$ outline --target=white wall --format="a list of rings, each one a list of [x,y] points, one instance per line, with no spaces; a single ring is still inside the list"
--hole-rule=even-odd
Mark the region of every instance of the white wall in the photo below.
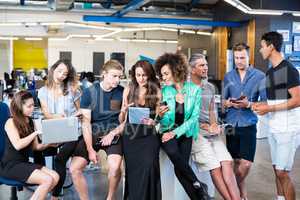
[[[3,79],[4,73],[5,72],[6,72],[10,73],[10,69],[9,67],[10,63],[9,58],[10,60],[10,45],[9,41],[1,41],[0,39],[0,79]]]
[[[77,72],[84,71],[93,71],[93,52],[105,52],[105,61],[109,60],[112,52],[125,52],[125,65],[126,73],[128,73],[128,69],[139,59],[139,55],[143,55],[154,59],[166,52],[175,52],[178,44],[154,43],[141,43],[131,42],[109,41],[91,41],[80,39],[71,39],[67,41],[48,41],[48,62],[49,66],[56,62],[59,57],[59,51],[72,51],[72,62],[75,67]]]

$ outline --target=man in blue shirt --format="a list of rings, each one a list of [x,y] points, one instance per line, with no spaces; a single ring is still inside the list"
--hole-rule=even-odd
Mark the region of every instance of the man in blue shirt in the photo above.
[[[120,112],[123,94],[123,87],[119,85],[120,79],[123,74],[123,67],[117,60],[108,60],[102,67],[103,80],[100,82],[94,82],[92,86],[84,90],[81,99],[80,106],[83,117],[82,122],[83,136],[78,143],[71,164],[70,169],[74,185],[78,193],[81,200],[88,200],[88,189],[86,180],[83,174],[83,170],[89,162],[97,163],[97,153],[101,148],[107,153],[108,172],[108,192],[106,200],[116,199],[116,193],[121,176],[121,166],[123,153],[121,140],[114,140],[114,138],[118,138],[121,133],[120,129],[116,129],[119,125],[118,117]]]
[[[226,110],[226,123],[232,124],[234,127],[234,133],[226,136],[226,141],[228,150],[235,161],[234,170],[242,199],[247,199],[247,193],[245,185],[245,179],[249,172],[252,162],[253,162],[256,148],[256,131],[257,133],[256,124],[258,120],[256,114],[251,109],[252,102],[256,102],[259,100],[266,100],[265,88],[263,82],[265,77],[263,72],[249,65],[249,48],[245,43],[241,43],[234,46],[233,49],[235,68],[226,74],[224,78],[223,92],[224,106]]]

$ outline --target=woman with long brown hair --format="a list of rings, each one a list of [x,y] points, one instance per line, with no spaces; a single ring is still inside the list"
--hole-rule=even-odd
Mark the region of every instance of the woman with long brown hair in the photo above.
[[[80,103],[79,103],[81,94],[78,88],[75,69],[74,68],[69,60],[59,60],[53,64],[49,70],[47,81],[46,85],[38,90],[38,97],[40,101],[43,114],[46,119],[63,118],[73,116],[80,116]],[[54,165],[55,170],[59,173],[60,179],[52,194],[52,200],[57,199],[60,194],[65,180],[66,174],[66,163],[69,158],[73,156],[76,150],[78,143],[77,141],[63,143],[59,148],[59,153],[55,156]],[[64,134],[69,134],[67,133],[61,133]]]
[[[16,93],[12,100],[10,108],[11,108],[11,112],[12,118],[8,119],[5,125],[6,138],[5,141],[5,150],[1,162],[2,169],[0,172],[1,176],[7,178],[30,184],[37,184],[38,186],[30,199],[46,199],[47,193],[52,190],[59,180],[58,174],[54,171],[40,165],[29,162],[29,154],[31,150],[41,150],[54,145],[43,145],[38,142],[38,137],[39,132],[34,130],[34,124],[31,117],[34,109],[34,101],[32,96],[29,92],[21,91]]]
[[[139,61],[131,68],[131,77],[132,81],[128,87],[124,90],[122,107],[119,119],[122,121],[127,120],[126,122],[125,131],[123,135],[123,149],[124,153],[126,174],[125,191],[124,199],[137,200],[160,200],[161,198],[160,169],[159,171],[159,152],[160,142],[156,132],[154,119],[159,107],[160,94],[159,83],[155,75],[155,71],[150,63],[146,61]],[[127,113],[127,108],[132,105],[136,107],[150,108],[150,118],[142,119],[140,124],[132,124],[126,119]]]

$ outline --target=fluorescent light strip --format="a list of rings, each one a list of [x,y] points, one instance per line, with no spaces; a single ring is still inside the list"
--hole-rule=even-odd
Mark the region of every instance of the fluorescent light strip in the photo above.
[[[28,26],[38,26],[40,24],[37,22],[27,22],[23,25]]]
[[[250,14],[261,15],[281,15],[284,13],[281,11],[268,10],[258,9],[253,9],[247,12]]]
[[[41,22],[40,24],[44,26],[61,26],[65,25],[65,22]]]
[[[293,16],[300,17],[300,12],[293,12],[293,14],[292,12]]]
[[[159,28],[163,31],[177,32],[178,30],[179,29],[166,28]]]
[[[149,43],[166,43],[166,41],[164,40],[148,40]]]
[[[196,32],[192,30],[180,30],[180,32],[184,33],[195,34]]]
[[[20,38],[16,37],[0,37],[0,40],[18,40]]]
[[[198,32],[195,34],[201,35],[205,35],[209,36],[213,34],[209,32],[196,31]]]
[[[0,23],[0,26],[23,26],[24,24],[20,22],[10,22],[6,23]]]
[[[148,42],[148,40],[146,39],[133,39],[130,41],[135,42]]]
[[[33,37],[26,37],[23,39],[30,41],[38,41],[43,40],[43,38]]]
[[[170,43],[177,44],[179,42],[177,41],[173,40],[175,41],[170,40],[166,40],[166,43]]]
[[[223,0],[226,2],[231,5],[235,7],[244,13],[255,15],[281,15],[286,12],[291,13],[295,16],[295,12],[284,11],[280,10],[276,10],[260,9],[252,9],[242,2],[238,0]]]

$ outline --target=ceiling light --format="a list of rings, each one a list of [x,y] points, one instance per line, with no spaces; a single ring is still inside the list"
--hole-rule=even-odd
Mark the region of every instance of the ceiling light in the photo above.
[[[178,29],[166,28],[159,28],[163,31],[167,31],[176,32],[178,31]]]
[[[253,9],[247,12],[250,14],[263,15],[281,15],[284,13],[281,11],[269,10],[257,9]]]
[[[35,26],[40,25],[36,22],[27,22],[26,21],[25,26]]]
[[[245,8],[246,7],[244,7],[240,5],[239,5],[235,7],[245,13],[249,13],[249,12],[251,9],[250,10]]]
[[[148,42],[153,43],[166,43],[166,41],[164,40],[148,40]]]
[[[144,39],[133,39],[130,41],[135,42],[148,42],[148,40]]]
[[[6,23],[0,23],[0,26],[23,26],[23,23],[19,22],[10,22]]]
[[[201,35],[205,35],[209,36],[213,34],[209,32],[196,31],[198,32],[195,34]]]
[[[235,7],[237,7],[238,3],[234,2],[236,1],[230,0],[223,0],[226,2],[230,4]]]
[[[195,31],[191,30],[180,30],[180,32],[185,33],[195,34]]]
[[[170,40],[166,40],[166,43],[170,43],[177,44],[178,42],[179,41],[173,40],[174,41]]]
[[[16,37],[0,37],[0,40],[18,40],[20,38]]]
[[[300,17],[300,12],[293,12],[292,15],[298,17]]]
[[[40,24],[44,26],[62,26],[66,24],[63,22],[41,22]]]
[[[35,37],[26,37],[23,39],[30,41],[38,41],[43,40],[43,38]]]

